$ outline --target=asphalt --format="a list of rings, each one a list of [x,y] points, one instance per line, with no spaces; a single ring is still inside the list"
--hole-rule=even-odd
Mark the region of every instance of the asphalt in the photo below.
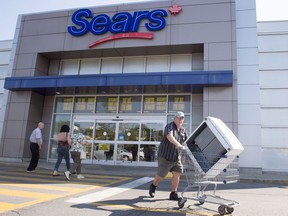
[[[137,177],[144,177],[142,176],[150,177],[154,177],[157,171],[157,167],[150,167],[126,165],[127,166],[113,165],[87,164],[82,164],[82,173],[95,174],[116,176]],[[245,173],[241,172],[241,167],[240,169],[240,182],[262,183],[283,184],[288,184],[288,172],[279,172]],[[12,166],[23,167],[23,170],[27,168],[29,163],[28,161],[14,162],[4,162],[0,160],[0,166]],[[46,169],[51,171],[52,176],[53,168],[56,162],[39,161],[38,168]],[[63,162],[60,167],[60,171],[65,171],[65,165]]]

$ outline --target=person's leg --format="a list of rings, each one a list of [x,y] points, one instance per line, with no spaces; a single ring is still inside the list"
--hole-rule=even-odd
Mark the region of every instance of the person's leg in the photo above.
[[[57,151],[57,160],[54,168],[55,169],[53,170],[58,172],[59,167],[62,161],[63,156],[62,153],[62,147],[60,146],[58,146]]]
[[[65,161],[67,170],[70,170],[70,154],[68,146],[64,146],[66,147],[63,147],[63,154]]]
[[[183,173],[183,166],[180,159],[174,165],[171,170],[172,174],[171,183],[171,191],[169,199],[178,201],[179,199],[179,197],[177,193],[178,188],[180,180],[181,173]]]
[[[81,153],[80,152],[76,152],[75,158],[75,162],[77,166],[76,171],[77,174],[81,174],[81,162],[82,160],[80,158]]]
[[[171,166],[171,162],[170,162],[165,159],[161,157],[159,157],[158,160],[158,169],[157,173],[154,178],[153,182],[150,186],[149,191],[149,195],[152,197],[156,196],[155,195],[156,188],[158,185],[168,173]]]
[[[157,187],[159,183],[163,180],[163,177],[160,176],[156,174],[153,181],[153,185],[156,187]]]
[[[80,158],[81,153],[80,152],[76,152],[75,158],[75,162],[77,165],[76,171],[77,175],[78,180],[79,179],[83,179],[84,177],[85,176],[81,175],[81,165],[82,167],[81,162],[82,160]]]
[[[69,170],[71,174],[72,173],[76,171],[78,165],[77,162],[77,157],[76,159],[77,155],[78,152],[72,151],[71,152],[71,157],[73,160],[73,164]]]
[[[31,171],[35,170],[38,164],[39,158],[39,147],[37,143],[31,143],[30,146],[30,150],[32,155],[31,158],[30,163],[27,169],[27,171]]]
[[[178,172],[172,172],[171,185],[171,192],[177,192],[178,187],[179,185],[180,177],[180,173]]]

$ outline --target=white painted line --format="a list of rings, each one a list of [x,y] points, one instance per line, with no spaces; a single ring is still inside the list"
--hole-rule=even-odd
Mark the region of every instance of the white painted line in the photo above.
[[[89,203],[98,202],[109,197],[122,193],[129,190],[137,187],[153,180],[155,178],[149,177],[144,177],[142,178],[141,178],[123,185],[117,186],[119,187],[114,187],[101,191],[93,193],[76,198],[71,198],[65,202],[78,204]]]

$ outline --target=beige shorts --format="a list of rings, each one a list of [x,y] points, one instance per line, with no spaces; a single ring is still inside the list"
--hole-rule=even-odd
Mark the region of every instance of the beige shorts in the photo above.
[[[183,173],[183,166],[180,159],[179,158],[176,162],[167,160],[165,158],[159,157],[158,160],[158,170],[157,175],[158,175],[163,178],[169,173],[167,172],[176,172]]]

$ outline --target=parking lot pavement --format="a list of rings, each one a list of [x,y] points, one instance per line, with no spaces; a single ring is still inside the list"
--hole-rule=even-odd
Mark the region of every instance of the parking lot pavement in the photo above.
[[[64,214],[73,215],[87,215],[116,216],[129,215],[138,216],[142,215],[149,216],[160,215],[166,216],[191,215],[214,216],[219,215],[218,210],[219,202],[213,203],[205,202],[202,206],[195,198],[195,191],[184,192],[184,197],[188,199],[183,208],[179,208],[178,202],[168,200],[171,184],[169,177],[167,178],[158,186],[155,198],[150,198],[148,194],[148,189],[151,182],[156,171],[156,168],[138,167],[123,167],[92,165],[83,165],[83,174],[87,175],[86,182],[73,182],[77,184],[70,186],[71,182],[66,182],[63,176],[56,180],[52,175],[52,168],[55,163],[39,163],[39,169],[34,173],[25,173],[26,163],[13,164],[5,163],[0,164],[3,176],[8,175],[4,170],[12,167],[14,180],[20,184],[34,176],[38,181],[36,190],[48,190],[42,187],[46,186],[45,180],[51,181],[48,186],[59,188],[63,186],[77,190],[77,187],[88,187],[86,191],[80,191],[62,196],[55,197],[51,199],[21,208],[16,211],[10,211],[2,215],[6,216],[39,214],[43,216],[60,215]],[[288,216],[286,203],[285,202],[288,198],[288,185],[284,179],[285,175],[281,174],[268,178],[260,177],[263,179],[243,179],[239,182],[234,184],[219,185],[216,191],[216,195],[226,199],[239,202],[241,204],[235,207],[232,215],[237,216]],[[25,190],[29,192],[29,199],[37,199],[39,194],[35,193],[31,183]],[[2,180],[2,188],[4,193],[15,192],[15,188],[8,188],[8,183]],[[181,193],[187,185],[185,178],[182,178],[180,183],[179,192]],[[13,202],[20,202],[24,197],[19,197]],[[0,206],[3,206],[3,195],[1,195]],[[65,189],[61,189],[61,193],[65,193]],[[109,185],[109,180],[115,181]],[[22,176],[17,179],[19,172]],[[135,181],[142,184],[134,184]],[[14,184],[13,187],[20,187]],[[207,189],[208,194],[212,194]],[[98,179],[100,182],[94,182]]]

